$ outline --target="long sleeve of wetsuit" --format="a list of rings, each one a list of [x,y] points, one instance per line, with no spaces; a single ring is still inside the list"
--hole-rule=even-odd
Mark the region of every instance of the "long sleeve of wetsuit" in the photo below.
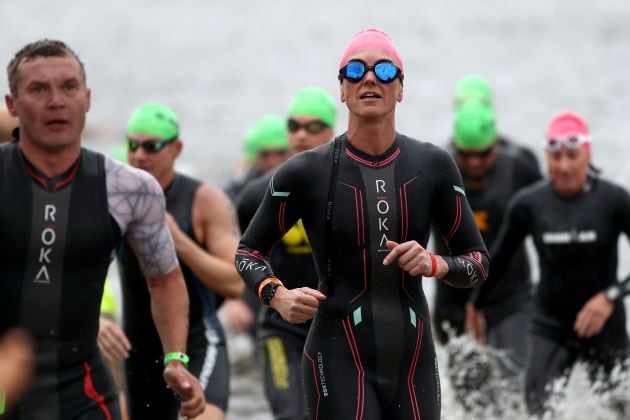
[[[434,156],[433,166],[441,169],[434,172],[436,189],[434,197],[432,213],[437,226],[451,255],[441,255],[449,266],[449,271],[441,280],[454,287],[466,288],[475,286],[487,280],[489,262],[488,253],[465,195],[461,175],[452,157],[446,152],[440,149]]]
[[[485,301],[492,291],[498,285],[498,281],[505,273],[509,267],[513,256],[516,252],[523,241],[529,233],[530,222],[526,205],[526,200],[522,199],[522,194],[518,193],[509,201],[507,213],[497,238],[491,249],[491,257],[490,274],[487,281],[472,294],[471,299],[477,308],[483,308]]]
[[[260,285],[266,278],[275,277],[268,260],[269,254],[276,243],[299,218],[298,199],[299,192],[306,188],[301,175],[304,171],[300,170],[302,158],[297,156],[284,163],[274,174],[270,180],[260,207],[249,224],[242,237],[235,258],[236,267],[241,276],[249,287],[257,293]]]

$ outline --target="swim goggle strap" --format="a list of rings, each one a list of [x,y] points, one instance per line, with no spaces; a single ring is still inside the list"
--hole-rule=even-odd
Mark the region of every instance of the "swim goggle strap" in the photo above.
[[[391,62],[386,60],[379,61],[373,66],[369,66],[365,63],[359,60],[352,60],[340,69],[338,77],[339,81],[346,80],[353,83],[359,82],[366,75],[368,71],[373,71],[377,79],[382,83],[390,83],[399,78],[402,84],[404,76],[399,68]]]

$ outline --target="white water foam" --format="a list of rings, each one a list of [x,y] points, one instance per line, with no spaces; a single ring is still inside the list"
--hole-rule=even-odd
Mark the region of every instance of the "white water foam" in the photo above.
[[[536,418],[529,415],[526,410],[522,390],[522,372],[514,377],[514,366],[505,353],[476,343],[469,335],[452,338],[447,345],[438,347],[442,386],[442,418],[448,420],[528,420]],[[567,377],[560,378],[550,385],[551,393],[546,411],[540,418],[546,420],[626,420],[630,418],[630,359],[614,367],[609,375],[599,374],[595,381],[591,381],[588,366],[584,363],[576,363]]]

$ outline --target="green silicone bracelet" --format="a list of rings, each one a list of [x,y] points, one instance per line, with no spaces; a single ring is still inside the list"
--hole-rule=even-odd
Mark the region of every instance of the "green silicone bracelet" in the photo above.
[[[189,356],[184,353],[180,352],[170,352],[165,355],[164,360],[164,365],[165,365],[171,361],[176,360],[181,362],[184,366],[188,367],[189,359],[190,361]]]
[[[4,414],[6,409],[6,393],[3,389],[1,392],[0,390],[0,415]]]

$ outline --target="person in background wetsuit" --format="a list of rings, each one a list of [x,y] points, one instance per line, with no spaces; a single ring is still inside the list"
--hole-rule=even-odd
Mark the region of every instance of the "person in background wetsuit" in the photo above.
[[[527,161],[520,156],[505,152],[498,142],[494,111],[481,101],[471,99],[457,109],[454,116],[453,154],[462,175],[467,197],[479,229],[487,247],[491,247],[497,235],[503,219],[507,202],[516,191],[542,179],[540,172]],[[515,394],[521,390],[523,366],[525,354],[525,336],[522,332],[528,324],[532,286],[529,263],[524,245],[516,253],[501,284],[489,300],[486,312],[487,332],[484,342],[495,348],[503,351],[506,357],[496,358],[497,375],[507,379]],[[476,354],[463,355],[460,346],[448,346],[449,376],[459,400],[466,408],[491,406],[500,397],[495,394],[494,383],[488,381],[492,364],[482,363]],[[456,289],[437,281],[433,314],[436,336],[441,343],[446,343],[450,333],[462,334],[464,330],[466,305],[473,289]],[[438,253],[446,252],[446,244],[435,234],[435,248]],[[471,390],[479,390],[484,386],[489,386],[480,395],[479,399],[467,398]]]
[[[464,195],[463,183],[452,157],[445,151],[427,142],[421,142],[395,132],[395,107],[403,98],[403,63],[390,38],[380,30],[368,29],[357,34],[348,44],[339,65],[340,97],[349,109],[348,130],[332,142],[294,156],[274,172],[260,208],[242,237],[236,257],[237,268],[246,282],[258,295],[262,304],[272,306],[290,323],[303,323],[313,318],[304,349],[302,371],[309,419],[352,418],[375,419],[406,418],[432,420],[440,417],[440,384],[427,304],[422,288],[422,278],[435,276],[457,287],[471,287],[486,279],[488,255]],[[317,263],[318,289],[306,287],[286,288],[270,267],[268,257],[273,246],[301,218]],[[447,241],[453,255],[435,255],[425,249],[434,219]]]
[[[522,186],[529,182],[522,179],[520,175],[530,178],[528,173],[537,173],[540,179],[540,171],[538,161],[534,153],[528,148],[511,141],[497,130],[492,88],[488,80],[476,74],[469,74],[457,80],[453,94],[454,120],[461,114],[459,110],[470,103],[488,108],[493,115],[495,137],[492,148],[483,148],[482,153],[472,147],[458,147],[455,135],[451,138],[446,148],[455,158],[464,178],[466,189],[474,189],[472,198],[477,204],[472,206],[474,212],[477,206],[476,219],[485,242],[490,247],[489,239],[495,238],[502,217],[501,213],[510,194],[516,191],[515,187]],[[441,344],[447,344],[450,334],[460,335],[465,331],[466,306],[473,289],[456,289],[437,281],[434,297],[433,323],[436,337]],[[492,175],[497,152],[504,157],[499,161],[517,162],[516,179],[514,185],[508,186],[513,177],[509,174],[504,174],[508,178],[502,182],[502,176]],[[525,277],[529,277],[529,268],[524,254],[519,251],[520,268],[526,269],[522,273]],[[495,203],[492,218],[485,208],[491,200]],[[470,157],[466,158],[461,151],[468,148]],[[437,242],[438,252],[443,250],[443,243]],[[530,170],[522,169],[522,163],[529,164]],[[498,181],[501,186],[507,186],[507,193],[505,188],[495,189]],[[522,289],[527,288],[526,282],[517,286]],[[491,323],[496,323],[497,317],[492,317]],[[504,310],[510,303],[503,303]],[[518,267],[514,267],[513,273],[518,271]]]
[[[474,214],[477,225],[487,246],[491,247],[501,225],[508,200],[519,189],[542,179],[540,172],[524,157],[506,151],[500,145],[496,127],[494,110],[478,99],[470,99],[455,111],[453,141],[450,148],[462,175],[469,203]],[[488,343],[498,348],[511,350],[514,360],[521,366],[524,355],[524,343],[522,334],[515,332],[527,323],[528,305],[532,289],[529,264],[524,245],[516,255],[501,289],[494,294],[486,314],[488,322]],[[465,308],[473,289],[455,289],[437,281],[433,317],[437,337],[441,343],[447,343],[449,330],[459,335],[464,332]],[[437,252],[445,252],[443,241],[436,240]]]
[[[117,245],[123,237],[129,241],[138,257],[150,287],[154,321],[159,332],[166,361],[163,374],[167,383],[182,399],[181,416],[194,417],[204,409],[201,386],[184,364],[186,348],[188,299],[164,212],[164,197],[156,181],[147,174],[81,147],[81,138],[90,104],[90,91],[87,86],[84,66],[77,56],[65,43],[55,40],[41,40],[26,45],[15,54],[7,68],[10,92],[4,97],[10,114],[19,120],[19,141],[0,146],[0,200],[4,205],[0,207],[0,269],[3,287],[0,297],[0,335],[13,327],[22,327],[32,335],[35,343],[36,372],[27,394],[9,419],[34,420],[120,418],[115,387],[97,346],[100,305],[106,273]]]
[[[297,420],[306,418],[306,410],[303,397],[301,364],[303,349],[310,323],[292,324],[281,318],[276,311],[268,307],[262,306],[259,312],[257,334],[262,354],[265,390],[266,397],[276,420]],[[293,155],[317,147],[330,141],[334,136],[334,127],[336,115],[336,104],[333,98],[323,89],[316,87],[308,87],[298,91],[293,97],[289,107],[287,124],[289,143],[289,153]],[[315,271],[311,247],[302,223],[298,221],[287,232],[275,247],[269,258],[271,266],[278,277],[283,279],[284,284],[290,288],[304,285],[313,289],[317,288],[317,276]],[[262,201],[272,173],[270,172],[247,184],[237,199],[237,208],[241,230],[246,229]]]
[[[164,191],[166,198],[167,219],[187,286],[190,301],[188,347],[190,370],[199,380],[204,390],[206,409],[198,419],[223,419],[227,406],[229,390],[229,366],[223,330],[216,317],[217,301],[225,297],[238,298],[244,289],[244,285],[231,262],[237,246],[239,234],[235,215],[230,201],[222,191],[175,171],[175,161],[183,149],[178,117],[168,106],[156,103],[147,103],[136,109],[129,120],[127,132],[128,159],[131,166],[144,170],[154,176]],[[159,338],[150,318],[150,296],[142,285],[143,277],[129,243],[123,243],[118,254],[123,300],[124,328],[132,348],[126,348],[128,355],[125,368],[131,417],[136,419],[153,418],[177,420],[179,401],[161,377],[162,366],[155,362],[160,353]],[[116,339],[106,341],[105,352],[116,352]],[[99,335],[109,335],[106,328]]]
[[[622,187],[600,178],[592,168],[591,141],[586,123],[580,116],[570,111],[565,111],[551,118],[546,134],[546,155],[550,179],[535,184],[520,191],[510,202],[504,224],[492,248],[492,261],[489,279],[473,297],[475,310],[469,314],[472,318],[480,318],[493,293],[500,287],[513,256],[527,235],[531,235],[539,258],[541,278],[538,285],[530,324],[526,357],[525,396],[528,409],[532,415],[541,415],[545,408],[549,384],[567,372],[576,361],[587,361],[595,372],[602,368],[609,372],[621,360],[629,355],[629,343],[626,327],[626,317],[622,297],[630,293],[630,276],[622,284],[617,281],[617,246],[620,233],[630,237],[630,195]],[[471,325],[479,326],[484,324],[473,319]]]
[[[273,114],[269,114],[260,118],[246,133],[244,139],[244,162],[245,166],[237,176],[229,182],[223,189],[231,200],[235,202],[242,189],[251,181],[263,175],[285,161],[288,156],[288,144],[286,135],[282,135],[278,128],[282,119],[281,117]]]

